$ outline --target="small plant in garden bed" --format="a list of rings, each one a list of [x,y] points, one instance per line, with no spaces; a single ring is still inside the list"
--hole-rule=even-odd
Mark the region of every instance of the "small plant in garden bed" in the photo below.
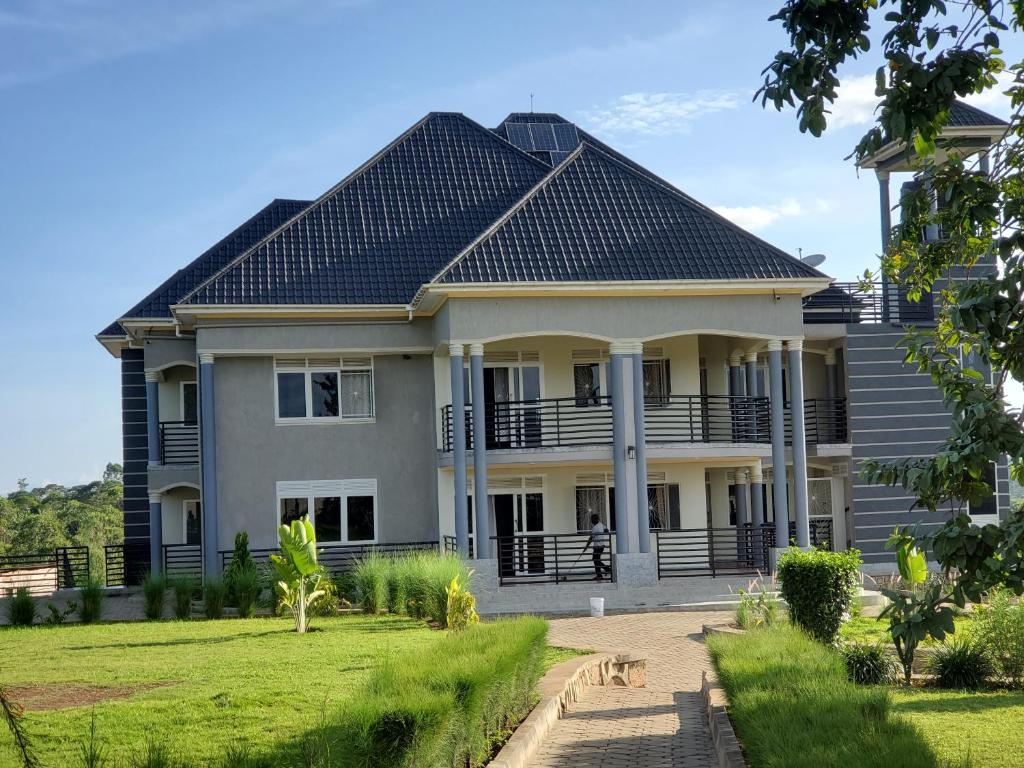
[[[192,612],[192,604],[193,596],[199,587],[196,578],[181,576],[172,580],[171,585],[174,597],[174,614],[177,619],[184,620],[191,618]]]
[[[49,602],[46,607],[49,615],[44,618],[44,624],[53,626],[64,624],[70,616],[78,610],[78,606],[76,602],[70,601],[62,611],[55,603]]]
[[[212,578],[204,581],[203,586],[203,607],[204,615],[209,619],[219,619],[223,617],[227,594],[227,590],[224,580],[217,578]]]
[[[35,601],[27,587],[21,587],[17,589],[14,597],[10,599],[8,606],[8,620],[11,626],[29,626],[33,624],[37,616],[37,607]]]
[[[282,553],[269,556],[278,580],[275,589],[279,603],[293,613],[297,633],[302,634],[307,631],[307,619],[311,606],[327,593],[321,588],[321,582],[326,580],[317,560],[316,537],[314,527],[305,516],[299,520],[293,520],[290,526],[281,525],[278,530]]]
[[[779,607],[775,598],[762,590],[755,594],[739,589],[740,599],[735,612],[737,626],[745,630],[758,629],[772,626],[779,621]]]
[[[167,584],[167,577],[162,573],[148,572],[143,578],[144,613],[147,619],[155,620],[163,617]]]
[[[841,552],[818,550],[804,551],[791,547],[779,557],[778,572],[782,595],[789,607],[790,620],[821,641],[828,644],[835,641],[858,586],[858,576],[861,563],[859,551],[853,549]]]
[[[943,688],[974,690],[981,688],[994,673],[994,667],[986,649],[981,644],[970,639],[954,637],[947,643],[938,648],[929,663],[929,672],[934,676],[936,685]]]
[[[973,633],[975,638],[986,648],[999,676],[1005,679],[1014,687],[1020,687],[1024,681],[1024,605],[1005,587],[990,592],[985,603],[977,606],[974,613]]]
[[[102,606],[104,598],[104,584],[98,577],[90,576],[80,590],[80,605],[79,616],[81,623],[91,623],[100,620],[102,615]]]
[[[891,683],[895,680],[898,665],[882,643],[871,644],[855,643],[841,647],[840,651],[845,661],[848,679],[855,683],[865,685],[878,685]]]

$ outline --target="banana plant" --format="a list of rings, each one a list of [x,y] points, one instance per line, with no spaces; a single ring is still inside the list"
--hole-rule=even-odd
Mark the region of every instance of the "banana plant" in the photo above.
[[[324,591],[318,589],[321,577],[317,557],[315,529],[305,516],[298,520],[293,520],[290,525],[281,525],[278,530],[281,549],[281,555],[271,555],[270,559],[278,578],[277,585],[282,604],[291,611],[296,623],[296,631],[300,634],[305,633],[307,626],[307,610],[313,602],[324,595]]]

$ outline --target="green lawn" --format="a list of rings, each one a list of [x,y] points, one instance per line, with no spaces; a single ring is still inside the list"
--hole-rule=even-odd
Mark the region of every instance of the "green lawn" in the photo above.
[[[888,620],[861,616],[843,624],[841,631],[841,639],[850,642],[872,643],[881,642],[885,644],[891,644],[891,638],[888,628]],[[957,633],[961,633],[970,627],[972,619],[968,616],[957,616],[954,621]],[[922,644],[931,646],[934,642],[929,638]]]
[[[954,765],[969,757],[971,766],[978,768],[985,766],[999,766],[1003,768],[1024,768],[1024,692],[998,691],[972,693],[931,689],[892,689],[893,711],[905,717],[917,727],[938,756]]]
[[[315,620],[316,631],[298,637],[290,619],[265,619],[60,626],[0,630],[0,680],[6,686],[153,686],[122,699],[71,708],[28,712],[25,718],[38,752],[47,766],[75,764],[80,740],[88,729],[91,711],[95,711],[99,734],[108,744],[117,743],[116,758],[135,753],[151,738],[166,744],[178,756],[194,762],[219,757],[232,741],[246,741],[259,751],[291,741],[314,725],[325,707],[330,711],[361,688],[369,672],[385,654],[415,653],[442,636],[421,622],[402,617],[350,616]],[[5,733],[0,736],[0,767],[18,765]],[[551,665],[573,654],[552,648],[547,660]],[[42,692],[59,702],[69,691],[56,688]]]

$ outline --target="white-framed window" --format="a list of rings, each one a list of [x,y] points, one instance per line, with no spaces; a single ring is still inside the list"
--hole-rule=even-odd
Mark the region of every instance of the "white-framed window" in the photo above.
[[[278,524],[287,524],[308,514],[315,530],[318,544],[357,544],[376,543],[378,527],[377,510],[377,479],[353,479],[326,481],[278,481],[277,486],[276,516]]]
[[[338,358],[278,358],[274,363],[275,415],[278,423],[332,423],[349,422],[364,423],[373,421],[375,413],[372,357],[342,357]]]

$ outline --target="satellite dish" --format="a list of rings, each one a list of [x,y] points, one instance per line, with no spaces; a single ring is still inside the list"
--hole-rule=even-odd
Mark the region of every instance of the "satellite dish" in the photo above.
[[[815,253],[801,258],[801,261],[811,267],[817,267],[824,263],[826,259],[826,255],[821,253]]]

